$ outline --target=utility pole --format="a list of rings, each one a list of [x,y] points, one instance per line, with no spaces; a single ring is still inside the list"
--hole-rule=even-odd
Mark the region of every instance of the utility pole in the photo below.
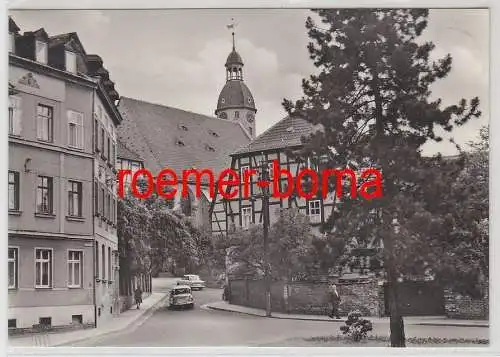
[[[266,317],[271,317],[271,285],[270,278],[269,249],[268,245],[269,236],[268,238],[269,230],[269,186],[271,183],[269,180],[268,165],[267,160],[264,159],[264,155],[262,155],[261,172],[261,178],[259,186],[261,187],[262,193],[263,226],[264,264],[264,275],[266,302]]]

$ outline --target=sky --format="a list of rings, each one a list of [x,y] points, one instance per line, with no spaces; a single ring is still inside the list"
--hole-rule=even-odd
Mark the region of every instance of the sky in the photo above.
[[[50,36],[76,31],[86,51],[100,55],[120,95],[213,116],[219,94],[225,82],[225,61],[231,49],[231,34],[226,26],[234,17],[236,24],[236,48],[244,60],[244,79],[253,94],[258,112],[256,116],[257,134],[261,133],[286,115],[281,104],[284,98],[295,100],[302,96],[301,81],[316,71],[306,49],[308,41],[305,25],[306,18],[313,13],[305,9],[205,9],[194,10],[167,9],[159,10],[19,10],[9,12],[23,32],[44,28]],[[456,129],[452,134],[456,142],[463,145],[477,137],[480,127],[489,122],[489,13],[487,9],[441,9],[430,11],[429,22],[421,40],[432,41],[436,46],[434,56],[439,59],[450,52],[453,59],[452,70],[448,76],[432,86],[433,96],[442,98],[444,105],[456,104],[462,98],[470,99],[476,96],[480,97],[482,117]],[[429,143],[422,148],[425,154],[440,152],[451,156],[457,152],[452,144],[444,140],[441,144]]]

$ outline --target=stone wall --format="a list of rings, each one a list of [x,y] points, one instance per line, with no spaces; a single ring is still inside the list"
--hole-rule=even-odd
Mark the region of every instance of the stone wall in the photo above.
[[[489,288],[487,284],[482,290],[482,298],[474,298],[454,292],[449,289],[445,289],[445,310],[446,314],[449,318],[462,319],[482,319],[489,320]]]
[[[286,283],[279,281],[272,283],[271,292],[272,311],[279,312],[327,315],[329,307],[327,290],[329,283],[324,281],[316,282],[292,282]],[[344,316],[354,309],[358,309],[366,316],[379,316],[381,312],[380,307],[379,287],[375,279],[362,279],[353,281],[336,282],[337,288],[341,297],[340,312]],[[230,280],[230,303],[240,305],[265,309],[265,288],[263,280]]]

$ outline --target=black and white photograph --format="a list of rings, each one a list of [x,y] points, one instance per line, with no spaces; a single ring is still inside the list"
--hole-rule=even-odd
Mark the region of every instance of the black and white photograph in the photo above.
[[[8,218],[8,348],[13,352],[29,348],[120,347],[375,347],[490,348],[491,288],[494,280],[490,265],[490,8],[428,8],[334,7],[326,8],[7,9],[8,21]]]

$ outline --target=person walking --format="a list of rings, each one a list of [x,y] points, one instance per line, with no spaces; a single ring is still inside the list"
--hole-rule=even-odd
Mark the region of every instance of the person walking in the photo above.
[[[332,284],[329,289],[329,299],[331,306],[331,311],[329,315],[330,318],[333,318],[340,319],[339,311],[340,299],[341,301],[340,296],[336,288],[336,285]]]
[[[138,286],[134,293],[135,302],[137,306],[137,309],[139,309],[140,305],[142,302],[142,291],[140,287]]]

